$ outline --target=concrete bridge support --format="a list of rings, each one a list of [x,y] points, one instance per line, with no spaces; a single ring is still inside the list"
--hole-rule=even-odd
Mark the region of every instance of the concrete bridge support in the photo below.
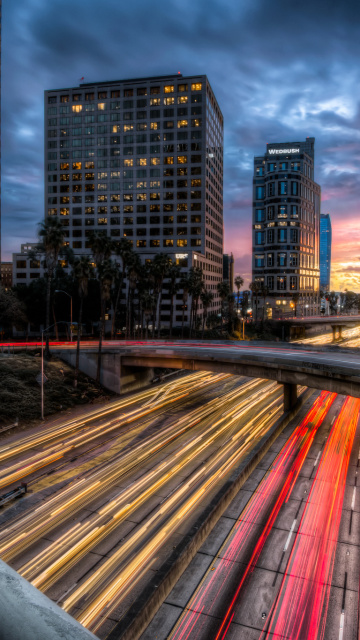
[[[343,325],[338,324],[334,324],[330,326],[332,326],[333,336],[333,342],[335,342],[342,339],[342,333]],[[338,335],[335,334],[339,333],[338,334]]]
[[[297,401],[297,384],[288,383],[284,383],[283,385],[284,389],[284,412],[289,411],[294,407]]]
[[[153,367],[141,367],[124,365],[120,354],[116,353],[103,352],[102,357],[102,363],[100,381],[105,388],[113,392],[120,394],[140,389],[148,385],[154,377],[154,371]],[[88,351],[80,350],[79,369],[92,379],[96,379],[97,363],[97,359],[98,355],[96,351]],[[61,359],[69,363],[70,365],[75,366],[76,352],[63,350],[60,355]]]

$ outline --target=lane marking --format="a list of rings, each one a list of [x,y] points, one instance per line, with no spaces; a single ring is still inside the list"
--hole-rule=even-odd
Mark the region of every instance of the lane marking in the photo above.
[[[285,544],[283,551],[286,552],[289,545],[292,534],[297,521],[298,520],[294,519]]]
[[[343,640],[344,628],[344,620],[345,614],[343,610],[340,616],[340,620],[339,635],[339,640]]]
[[[317,455],[316,460],[315,458],[314,465],[313,464],[314,468],[316,466],[320,456],[322,452],[321,450],[320,450]]]
[[[356,491],[356,486],[354,486],[353,491],[353,493],[351,505],[351,510],[354,511],[355,507]]]

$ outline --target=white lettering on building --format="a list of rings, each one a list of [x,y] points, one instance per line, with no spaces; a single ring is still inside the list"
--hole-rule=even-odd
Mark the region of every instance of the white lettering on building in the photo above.
[[[268,153],[271,154],[284,154],[299,153],[301,149],[297,148],[292,148],[290,149],[268,149]]]

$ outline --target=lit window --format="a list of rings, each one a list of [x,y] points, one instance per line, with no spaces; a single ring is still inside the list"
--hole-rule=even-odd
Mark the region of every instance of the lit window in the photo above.
[[[161,102],[160,98],[151,98],[150,101],[150,106],[160,106]]]
[[[139,201],[145,201],[147,198],[147,194],[145,193],[140,193],[136,194],[136,199]]]
[[[175,104],[175,98],[173,97],[167,97],[165,98],[164,99],[164,105],[171,105]]]
[[[69,214],[69,208],[61,208],[60,211],[60,215],[64,216],[68,216]]]
[[[150,188],[160,188],[160,181],[150,181]]]
[[[78,113],[82,111],[82,105],[80,104],[74,104],[76,105],[72,105],[72,111]]]
[[[150,160],[150,164],[153,165],[159,165],[160,163],[160,158],[156,157],[152,157]]]
[[[72,166],[73,170],[81,170],[82,166],[82,163],[80,162],[73,162]],[[67,169],[69,166],[68,164],[68,166]]]
[[[184,104],[188,102],[188,96],[178,96],[177,101],[178,104]]]
[[[98,180],[102,180],[107,179],[108,175],[108,173],[106,172],[98,172]]]
[[[191,90],[194,91],[201,91],[202,89],[202,83],[192,83],[191,86]]]
[[[177,239],[177,247],[186,247],[187,245],[187,239]]]
[[[145,158],[137,158],[137,165],[142,166],[146,166],[147,164],[147,159]]]
[[[105,217],[101,218],[98,218],[97,223],[100,225],[106,225],[107,223],[107,218]]]
[[[202,122],[202,120],[200,119],[192,119],[191,122],[191,126],[193,127],[197,127],[201,126]]]
[[[133,165],[133,159],[124,159],[124,166],[127,167],[132,167]]]
[[[178,120],[177,123],[177,128],[183,128],[188,126],[188,120],[182,119],[184,120]]]
[[[123,130],[124,132],[128,132],[133,130],[134,126],[133,124],[125,124],[127,125],[123,125]]]
[[[111,130],[112,133],[120,133],[121,129],[120,125],[112,125]]]
[[[101,111],[106,109],[106,103],[98,103],[97,108],[97,109]]]
[[[174,157],[172,156],[165,156],[163,159],[163,163],[169,165],[175,164],[174,163]],[[155,160],[153,157],[152,160]],[[157,161],[158,159],[157,157],[156,159]],[[155,163],[153,164],[157,164],[159,163]]]
[[[150,129],[155,130],[159,129],[160,127],[160,123],[158,122],[151,122],[150,125]]]
[[[146,247],[146,240],[137,240],[136,242],[136,246],[140,248],[142,248]]]
[[[174,91],[174,85],[165,85],[164,88],[164,93],[173,93]]]
[[[139,189],[147,188],[147,182],[145,181],[137,181],[136,184],[136,188]]]
[[[183,164],[187,163],[188,159],[187,156],[177,156],[177,163],[179,164]]]

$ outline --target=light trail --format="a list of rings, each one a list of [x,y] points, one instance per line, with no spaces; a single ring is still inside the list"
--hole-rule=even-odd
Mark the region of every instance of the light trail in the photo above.
[[[84,428],[84,420],[70,422],[50,429],[45,433],[28,437],[10,449],[6,445],[0,452],[0,460],[6,459],[52,440],[63,439],[66,434],[80,428],[79,432],[69,437],[62,442],[54,444],[52,448],[47,450],[46,454],[42,451],[22,461],[13,464],[0,470],[0,489],[9,485],[25,477],[31,473],[61,458],[67,453],[104,435],[134,422],[174,402],[189,396],[195,390],[202,390],[209,385],[213,385],[227,378],[229,374],[219,374],[215,375],[209,375],[191,376],[191,381],[183,379],[176,384],[172,383],[168,384],[160,396],[152,390],[152,394],[156,397],[145,404],[145,408],[141,406],[125,414],[107,422],[102,422],[92,427]],[[133,398],[121,403],[120,407],[113,408],[99,412],[101,417],[135,403]],[[148,397],[149,393],[140,395],[135,402]],[[193,387],[197,383],[196,389]],[[95,420],[91,416],[91,421]]]
[[[157,553],[169,535],[174,532],[184,518],[189,516],[194,509],[216,483],[233,469],[263,435],[281,412],[281,399],[277,393],[278,397],[271,401],[250,420],[219,449],[203,464],[202,464],[173,492],[164,501],[122,545],[113,555],[109,558],[65,600],[62,606],[67,612],[86,603],[85,608],[77,617],[80,622],[93,630],[97,630],[102,624],[102,615],[109,615],[113,609],[117,607],[130,585],[136,583],[145,563]],[[231,420],[235,421],[239,416],[235,414]]]
[[[220,408],[236,400],[236,408],[227,411],[226,417],[211,422],[209,426],[202,429],[199,434],[192,437],[184,444],[180,444],[178,448],[170,453],[163,461],[125,489],[119,490],[119,495],[115,497],[96,514],[80,525],[76,526],[25,565],[18,572],[38,588],[45,590],[55,582],[75,563],[116,528],[133,512],[161,487],[193,460],[225,434],[233,423],[229,418],[234,415],[238,418],[252,409],[260,399],[267,397],[277,389],[273,382],[253,393],[250,401],[248,397],[239,402],[239,398],[259,385],[258,381],[252,381],[231,392],[211,406]],[[209,414],[209,408],[196,411],[196,420],[203,419]]]
[[[282,505],[287,501],[317,432],[325,416],[335,399],[336,395],[323,391],[283,447],[240,516],[219,552],[216,560],[212,567],[208,570],[170,636],[171,640],[194,640],[201,637],[204,621],[203,612],[217,617],[221,615],[219,609],[226,600],[227,610],[216,636],[216,640],[224,638],[230,625],[236,603],[248,577],[254,568]],[[245,565],[235,593],[231,594],[235,566],[238,573],[241,565]],[[252,540],[255,540],[250,558],[246,560],[246,549]],[[258,535],[258,522],[266,522],[262,530]]]
[[[95,470],[90,470],[51,497],[36,509],[16,519],[0,533],[0,555],[4,561],[8,561],[17,555],[30,545],[39,537],[50,531],[77,511],[106,493],[120,478],[171,442],[195,426],[208,412],[212,412],[218,405],[223,409],[223,398],[221,397],[203,407],[197,408],[180,419],[176,419],[160,431],[152,434],[130,448],[115,455],[110,461],[97,466]],[[264,383],[257,380],[253,380],[239,387],[239,394],[248,392],[258,386],[263,389]],[[82,488],[86,480],[86,491]],[[274,387],[274,383],[269,383]]]
[[[325,631],[334,563],[340,523],[347,473],[351,451],[360,414],[360,400],[347,397],[328,438],[313,482],[280,588],[278,596],[273,606],[268,622],[263,631],[262,638],[284,637],[290,640],[322,640],[325,636]]]
[[[360,346],[360,326],[355,328],[344,329],[342,332],[342,342],[338,343],[343,347],[356,347]],[[291,341],[292,344],[303,344],[324,345],[333,343],[333,336],[332,332],[325,334],[321,334],[311,337]],[[329,318],[329,322],[331,322],[331,315]]]

